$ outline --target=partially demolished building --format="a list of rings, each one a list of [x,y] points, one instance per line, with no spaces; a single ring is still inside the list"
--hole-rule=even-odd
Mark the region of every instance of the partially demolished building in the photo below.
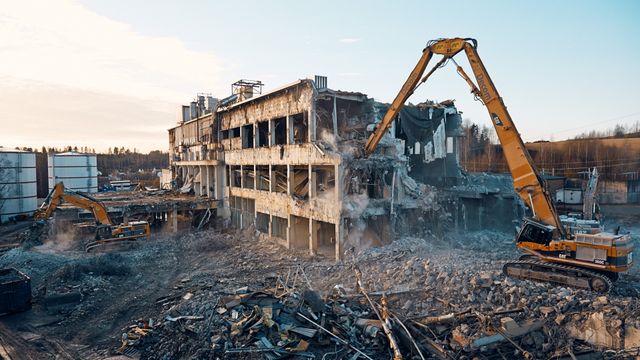
[[[386,112],[388,104],[379,103],[361,93],[328,89],[326,77],[316,76],[315,79],[303,79],[265,93],[260,82],[243,80],[234,84],[232,96],[219,100],[201,96],[189,106],[184,106],[178,126],[169,129],[171,181],[173,187],[219,201],[217,216],[228,219],[235,228],[255,228],[262,236],[276,239],[286,247],[308,249],[312,252],[339,258],[347,249],[388,243],[400,232],[419,235],[421,231],[436,231],[453,218],[440,206],[447,202],[442,192],[434,191],[433,186],[455,186],[462,176],[458,163],[458,143],[461,132],[461,116],[451,101],[405,106],[374,154],[368,158],[363,157],[364,144],[374,125]]]

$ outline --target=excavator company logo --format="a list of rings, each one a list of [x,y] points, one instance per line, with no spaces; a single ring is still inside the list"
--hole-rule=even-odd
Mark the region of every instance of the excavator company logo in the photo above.
[[[489,96],[489,91],[487,86],[485,83],[484,75],[480,74],[479,73],[476,77],[481,95],[482,98],[485,103],[488,102]]]
[[[499,116],[494,113],[492,113],[491,116],[495,124],[499,126],[502,126],[503,124],[499,117]]]

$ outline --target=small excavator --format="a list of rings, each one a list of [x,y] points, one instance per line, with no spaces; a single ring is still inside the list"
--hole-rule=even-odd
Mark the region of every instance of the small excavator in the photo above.
[[[507,262],[502,269],[505,274],[515,278],[549,282],[606,293],[611,289],[619,274],[630,269],[633,264],[633,245],[629,234],[615,234],[603,232],[589,233],[572,233],[562,222],[544,182],[538,171],[499,94],[477,52],[477,40],[469,38],[450,38],[429,41],[420,59],[382,119],[376,126],[365,145],[365,156],[371,155],[410,95],[437,70],[451,61],[455,64],[457,72],[468,84],[474,97],[487,108],[492,123],[496,131],[512,176],[515,191],[531,211],[532,217],[525,217],[516,238],[516,247],[527,253],[518,260]],[[466,54],[477,83],[472,80],[453,57],[462,51]],[[443,57],[426,75],[422,76],[434,54]]]
[[[150,224],[146,221],[133,221],[118,225],[114,225],[105,206],[101,202],[94,198],[85,194],[65,189],[63,182],[59,182],[54,186],[41,206],[34,214],[34,220],[45,220],[51,217],[60,204],[64,203],[68,203],[80,208],[91,211],[94,215],[97,224],[95,240],[86,244],[85,248],[87,252],[98,246],[117,243],[137,241],[137,239],[150,236]]]

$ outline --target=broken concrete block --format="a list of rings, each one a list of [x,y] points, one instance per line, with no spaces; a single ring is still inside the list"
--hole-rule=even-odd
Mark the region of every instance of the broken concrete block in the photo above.
[[[625,327],[625,331],[624,346],[625,349],[640,348],[640,329],[630,325],[626,325]]]
[[[580,326],[578,326],[574,323],[567,326],[567,330],[572,337],[582,340],[596,346],[618,349],[622,348],[621,329],[619,325],[617,327],[613,326],[611,319],[607,318],[603,312],[597,312],[589,315],[586,321]]]

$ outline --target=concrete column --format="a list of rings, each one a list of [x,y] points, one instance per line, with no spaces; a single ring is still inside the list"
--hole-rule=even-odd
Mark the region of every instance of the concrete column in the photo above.
[[[168,213],[169,231],[173,233],[177,233],[178,231],[178,218],[177,209],[173,209]]]
[[[334,170],[335,182],[335,186],[334,190],[335,200],[340,203],[343,199],[342,189],[344,188],[343,183],[343,178],[340,165],[336,163]]]
[[[275,128],[273,124],[273,119],[272,119],[268,121],[268,146],[270,147],[275,145]]]
[[[309,218],[309,250],[311,255],[315,255],[317,253],[318,247],[318,234],[319,226],[318,222],[311,218]]]
[[[253,127],[253,140],[252,138],[254,148],[258,148],[259,143],[258,138],[259,138],[257,122],[252,125]]]
[[[241,179],[240,183],[240,187],[243,188],[245,187],[244,180],[244,166],[242,165],[240,165],[240,181]]]
[[[308,167],[309,169],[309,182],[308,180],[309,188],[309,198],[311,199],[316,198],[317,194],[316,195],[316,190],[317,174],[313,171],[312,166],[310,163]]]
[[[253,182],[253,189],[256,190],[257,190],[257,181],[258,183],[257,174],[257,167],[254,163],[253,168],[254,175]]]
[[[336,96],[334,96],[333,99],[332,121],[333,131],[334,135],[337,136],[338,134],[338,130],[337,113],[336,100]]]
[[[288,214],[287,219],[286,241],[286,248],[289,249],[291,248],[291,241],[293,236],[292,231],[292,223],[291,214]]]
[[[340,219],[336,225],[335,223],[335,257],[336,261],[339,261],[341,257],[342,253],[341,245],[342,241],[342,220]]]
[[[288,115],[286,117],[286,122],[287,140],[287,144],[294,144],[294,132],[293,121],[293,117],[292,117]]]
[[[292,165],[287,164],[287,193],[290,197],[292,195],[293,191],[292,185],[293,181],[293,172]]]
[[[311,99],[311,106],[307,113],[308,115],[308,138],[310,142],[315,142],[316,140],[316,126],[315,105],[315,101]]]
[[[268,234],[271,238],[273,235],[273,217],[271,213],[269,213],[268,231]]]
[[[275,181],[273,169],[273,165],[269,164],[268,167],[269,184],[269,192],[274,192],[275,190]]]

